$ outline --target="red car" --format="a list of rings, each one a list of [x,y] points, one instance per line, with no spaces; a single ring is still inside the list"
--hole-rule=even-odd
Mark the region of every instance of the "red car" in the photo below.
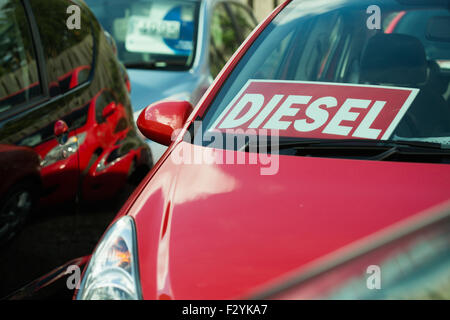
[[[406,289],[412,296],[425,288],[421,282],[392,289],[391,272],[400,272],[400,263],[382,263],[403,252],[408,255],[407,238],[420,246],[414,252],[431,267],[422,269],[407,261],[407,276],[420,271],[448,280],[449,235],[448,228],[450,189],[450,119],[449,96],[429,85],[430,60],[449,59],[450,29],[445,28],[450,18],[447,4],[424,1],[379,1],[375,0],[317,1],[292,0],[284,3],[251,35],[224,68],[203,98],[193,110],[189,102],[165,101],[148,106],[138,118],[138,127],[147,138],[171,146],[120,211],[96,248],[84,272],[77,299],[232,299],[258,297],[305,298],[326,297],[364,298],[372,290],[395,290],[401,295]],[[385,32],[389,23],[400,11],[430,10],[436,12],[428,17],[425,43],[410,34]],[[290,287],[282,285],[294,277],[293,288],[313,275],[320,275],[322,294],[279,294]],[[347,287],[362,293],[348,296],[328,294],[357,272],[365,279],[365,271],[379,273],[381,284],[359,281]],[[375,249],[379,250],[350,271],[331,272],[344,262]],[[419,232],[429,226],[441,231],[441,237]],[[448,282],[436,281],[433,289],[448,292]],[[441,49],[442,56],[432,56],[430,44]],[[447,69],[437,70],[444,80],[450,76]],[[404,245],[391,244],[404,236]]]
[[[67,137],[67,141],[63,146],[56,140],[50,140],[35,147],[35,151],[42,157],[42,173],[44,190],[50,190],[41,198],[41,203],[57,203],[73,197],[79,187],[77,182],[81,171],[81,178],[80,192],[83,200],[94,200],[105,199],[116,194],[129,178],[131,174],[136,173],[136,169],[146,165],[151,160],[147,148],[136,143],[127,137],[133,132],[127,121],[128,117],[126,109],[120,101],[111,90],[103,89],[95,95],[93,99],[78,112],[85,114],[85,122],[78,130],[76,134],[72,132]],[[60,189],[56,186],[65,186]],[[64,159],[60,156],[64,153]]]

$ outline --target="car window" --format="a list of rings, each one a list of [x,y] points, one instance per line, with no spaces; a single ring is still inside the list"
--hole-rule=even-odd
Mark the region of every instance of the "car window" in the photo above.
[[[332,77],[338,75],[330,68],[335,68],[336,64],[332,64],[341,40],[343,34],[342,25],[342,18],[338,15],[333,14],[331,15],[325,15],[319,18],[311,24],[310,32],[311,36],[305,41],[303,48],[304,54],[301,55],[301,59],[298,61],[297,68],[293,74],[290,74],[288,69],[287,76],[296,79],[306,78],[310,80],[333,80]],[[329,30],[329,32],[323,32],[323,30]]]
[[[66,20],[68,16],[66,12],[68,7],[74,4],[72,1],[64,0],[53,2],[42,0],[30,0],[32,8],[38,27],[41,41],[43,48],[49,80],[49,89],[51,97],[62,94],[86,82],[89,78],[90,72],[85,72],[92,69],[94,45],[91,24],[87,15],[81,12],[81,20],[80,29],[69,29],[66,24]],[[49,14],[55,15],[50,19]]]
[[[386,27],[387,32],[399,34],[407,34],[418,38],[424,45],[428,62],[430,82],[429,89],[433,90],[438,94],[445,94],[448,88],[449,79],[447,70],[450,70],[449,64],[450,58],[450,41],[444,42],[429,38],[426,31],[430,20],[434,17],[449,17],[450,13],[442,10],[416,10],[412,11],[402,11],[393,13],[388,21],[390,22]],[[447,98],[450,93],[447,91]]]
[[[447,8],[421,6],[420,10],[412,5],[401,5],[396,2],[380,2],[382,15],[379,29],[367,27],[367,7],[354,1],[335,10],[321,10],[321,4],[309,1],[306,7],[294,0],[268,25],[229,76],[203,118],[203,129],[207,131],[219,128],[262,129],[280,130],[280,138],[316,138],[343,139],[356,137],[383,140],[409,140],[450,145],[450,79],[448,33],[441,30],[434,35],[430,33],[433,25],[450,20],[450,15]],[[340,107],[358,95],[359,99],[371,104],[367,109],[376,104],[385,115],[370,120],[366,113],[355,113],[343,122],[334,117]],[[307,110],[317,99],[331,97],[338,107],[328,105],[322,122],[308,116]],[[307,90],[309,102],[295,104],[290,108],[281,108],[294,90],[300,91]],[[376,126],[374,119],[379,121],[378,129],[370,134],[359,135],[358,127],[363,118]],[[242,96],[256,94],[262,99],[260,109],[255,108],[259,103],[249,101],[247,106]],[[405,12],[395,27],[390,25],[395,14]],[[331,131],[337,122],[339,127],[341,122],[347,124],[344,131]],[[359,92],[350,96],[351,89]],[[388,119],[382,125],[380,119]]]
[[[247,37],[253,30],[256,26],[256,22],[255,19],[249,10],[245,7],[236,3],[231,2],[227,4],[231,12],[236,23],[237,28],[240,33],[241,37],[241,41],[245,40]]]
[[[240,36],[236,31],[228,11],[224,4],[220,3],[214,9],[211,24],[210,53],[210,68],[212,76],[216,77],[220,71],[231,57],[239,46],[240,44]]]
[[[388,32],[406,34],[419,38],[425,45],[426,52],[428,57],[435,60],[442,59],[450,59],[450,42],[436,41],[428,38],[426,32],[428,22],[429,24],[430,19],[436,16],[449,16],[449,13],[441,10],[415,10],[413,11],[406,11],[394,12],[391,17],[386,17],[391,21],[386,27]]]
[[[283,39],[280,39],[279,46],[275,47],[270,53],[267,58],[264,62],[262,67],[259,71],[255,73],[255,79],[276,79],[279,73],[283,71],[279,67],[279,61],[280,61],[286,58],[290,44],[294,37],[294,31],[293,31],[286,34]]]
[[[23,104],[38,96],[42,93],[38,74],[38,70],[35,53],[33,47],[33,43],[25,11],[19,0],[0,0],[0,104],[0,113],[8,111],[15,106]]]
[[[96,0],[86,0],[87,4],[92,10],[104,28],[112,35],[116,42],[118,56],[127,68],[184,70],[188,69],[194,61],[198,20],[198,3],[193,1],[179,0],[118,0],[114,1]]]

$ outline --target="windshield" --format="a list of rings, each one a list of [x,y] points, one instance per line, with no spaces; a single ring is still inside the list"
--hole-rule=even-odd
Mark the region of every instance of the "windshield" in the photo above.
[[[447,5],[430,7],[426,5],[427,1],[415,1],[415,5],[407,5],[408,1],[352,1],[306,1],[294,0],[268,25],[238,64],[202,117],[203,132],[256,129],[277,130],[280,138],[311,139],[361,139],[365,140],[408,141],[432,142],[446,147],[450,146],[450,102],[449,97],[450,63],[450,16]]]
[[[176,69],[184,70],[190,67],[194,59],[196,40],[196,33],[198,21],[198,2],[174,0],[86,0],[87,3],[105,29],[112,35],[116,42],[118,57],[127,67],[143,68]]]

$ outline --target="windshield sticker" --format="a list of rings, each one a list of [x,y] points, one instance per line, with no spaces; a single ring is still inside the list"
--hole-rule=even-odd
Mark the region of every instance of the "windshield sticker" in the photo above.
[[[189,56],[193,49],[194,27],[194,6],[172,5],[165,3],[152,5],[148,15],[134,15],[129,17],[128,21],[125,43],[126,50],[130,52],[171,55]]]
[[[257,129],[278,130],[280,136],[310,138],[333,139],[367,139],[388,140],[419,92],[419,89],[376,86],[366,85],[310,82],[250,80],[217,119],[213,126],[213,130],[224,131],[238,129]]]

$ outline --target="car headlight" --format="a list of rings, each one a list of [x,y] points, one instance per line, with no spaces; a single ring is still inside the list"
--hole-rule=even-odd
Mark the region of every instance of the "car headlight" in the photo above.
[[[137,254],[134,223],[131,217],[125,216],[116,222],[107,232],[92,256],[85,273],[79,290],[77,295],[77,299],[82,300],[137,300],[142,298],[139,282]]]
[[[63,145],[59,144],[49,151],[45,157],[41,162],[41,167],[45,167],[55,163],[58,161],[66,159],[77,152],[80,146],[84,141],[86,137],[86,131],[77,135],[70,137],[67,142]]]

